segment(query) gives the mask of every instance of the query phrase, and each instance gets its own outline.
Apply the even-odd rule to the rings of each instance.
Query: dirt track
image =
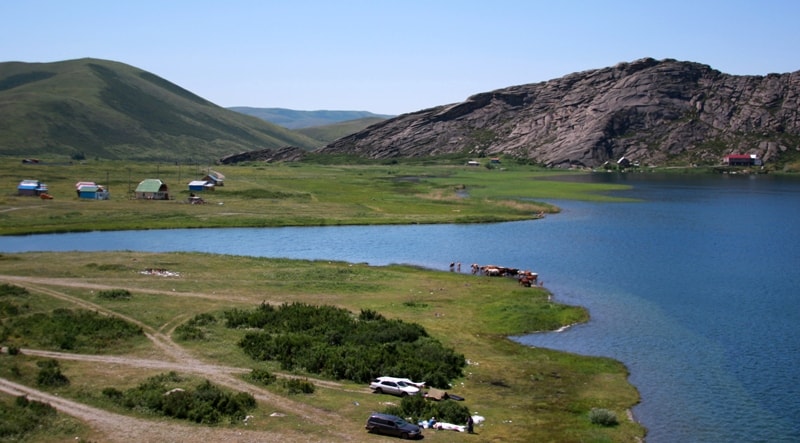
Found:
[[[97,290],[120,288],[87,283],[77,280],[11,276],[0,275],[0,281],[25,287],[30,291],[42,293],[71,302],[77,306],[109,315],[115,315],[141,327],[147,337],[164,353],[164,359],[148,359],[119,356],[107,356],[64,353],[31,349],[21,349],[22,354],[58,359],[90,362],[198,374],[217,384],[239,391],[251,393],[262,406],[267,405],[283,413],[302,417],[303,421],[320,425],[330,431],[323,437],[314,437],[294,431],[269,432],[265,431],[256,432],[243,429],[224,429],[190,425],[173,420],[145,420],[108,412],[50,394],[0,378],[0,391],[16,396],[25,395],[31,399],[49,403],[59,411],[73,416],[85,422],[103,436],[103,441],[124,442],[194,442],[198,441],[253,442],[291,441],[301,442],[324,441],[354,441],[365,438],[363,428],[352,429],[337,413],[300,403],[244,382],[235,375],[250,371],[249,369],[209,364],[195,358],[177,344],[167,335],[129,317],[122,316],[100,306],[41,285],[90,288]],[[311,380],[325,388],[343,389],[339,383],[321,380]],[[195,296],[205,298],[222,298],[215,295],[182,293],[181,296]],[[133,291],[143,292],[142,288],[127,288]],[[175,292],[162,292],[174,296]]]

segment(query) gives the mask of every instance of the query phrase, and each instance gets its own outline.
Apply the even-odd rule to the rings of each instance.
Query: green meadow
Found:
[[[475,428],[477,435],[426,430],[425,441],[539,441],[570,442],[637,441],[646,431],[627,416],[640,397],[628,380],[627,368],[617,361],[521,346],[507,336],[550,329],[589,320],[586,309],[554,303],[546,289],[521,287],[515,280],[427,270],[409,266],[374,267],[340,262],[273,259],[190,253],[152,254],[126,251],[110,253],[29,253],[0,255],[0,283],[26,289],[27,294],[3,299],[1,345],[21,350],[18,355],[0,354],[0,377],[112,412],[164,423],[146,411],[124,409],[108,393],[130,390],[167,371],[134,364],[141,359],[174,362],[178,351],[186,364],[175,369],[181,388],[191,389],[205,378],[232,385],[222,374],[198,370],[200,364],[221,366],[259,400],[246,431],[317,441],[384,441],[363,431],[367,414],[400,404],[400,398],[372,393],[364,384],[332,379],[297,368],[287,370],[274,361],[254,361],[237,345],[247,331],[224,327],[223,312],[233,309],[253,309],[262,304],[302,303],[335,306],[352,312],[373,311],[389,318],[420,325],[431,337],[466,357],[467,365],[449,391],[464,397],[463,405],[487,420]],[[489,169],[451,164],[256,164],[210,167],[226,177],[224,186],[202,195],[206,204],[189,204],[186,182],[201,178],[210,168],[195,165],[88,162],[80,164],[1,165],[0,175],[7,190],[0,198],[0,231],[4,234],[120,229],[427,223],[472,223],[527,219],[558,213],[558,208],[540,201],[554,199],[613,200],[606,192],[618,188],[547,180],[561,173],[518,164]],[[140,327],[149,339],[140,335],[118,337],[113,345],[98,346],[78,333],[74,350],[60,348],[66,342],[45,340],[38,327],[12,318],[55,315],[65,310],[86,310],[117,317]],[[131,359],[131,365],[82,359],[58,359],[58,368],[70,383],[56,386],[37,386],[45,358],[27,349]],[[54,427],[55,435],[28,433],[28,441],[57,441],[64,436],[98,442],[109,438],[101,430],[69,421]],[[299,377],[317,386],[312,393],[296,394],[280,383],[260,385],[247,376],[253,368],[282,378]],[[171,201],[132,200],[132,190],[144,178],[160,178],[170,186]],[[73,186],[77,181],[95,181],[110,187],[110,201],[78,200]],[[48,184],[53,200],[14,195],[17,182],[34,178]],[[189,339],[175,332],[194,318],[217,319],[201,325]],[[616,416],[616,423],[598,423],[591,418],[597,409]],[[245,429],[239,420],[213,424],[218,429]],[[164,269],[174,273],[166,277],[143,274],[144,269]]]
[[[164,164],[100,161],[24,165],[18,160],[6,159],[0,167],[0,183],[5,189],[0,195],[0,233],[4,235],[72,231],[219,227],[252,227],[440,223],[482,223],[528,219],[559,210],[555,207],[540,201],[548,199],[614,200],[606,194],[619,186],[551,181],[547,178],[574,172],[548,170],[526,165],[505,165],[493,169],[442,163],[354,164],[327,165],[310,163],[249,164],[240,166],[214,166],[194,164]],[[203,179],[210,169],[225,175],[224,185],[213,191],[198,193],[206,204],[188,204],[190,180]],[[156,177],[168,186],[170,201],[134,200],[134,192],[140,181]],[[107,187],[112,197],[104,201],[78,199],[75,184],[80,181],[93,181]],[[52,201],[17,195],[16,188],[22,179],[38,180],[48,185]]]

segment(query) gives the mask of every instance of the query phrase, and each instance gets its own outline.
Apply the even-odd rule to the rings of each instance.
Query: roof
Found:
[[[18,186],[18,190],[41,190],[45,191],[48,189],[47,185],[37,180],[22,180]]]
[[[165,184],[159,179],[146,179],[140,182],[135,191],[136,192],[161,192],[161,187]]]
[[[99,189],[100,191],[100,187],[96,185],[83,185],[78,189],[80,193],[81,192],[98,192]]]
[[[225,179],[225,176],[217,171],[209,170],[207,176],[217,181],[221,181]]]
[[[75,184],[76,189],[79,189],[84,186],[97,186],[95,182],[85,181],[80,181]]]
[[[206,186],[207,182],[208,181],[202,180],[194,180],[189,183],[189,186]]]
[[[752,159],[757,157],[755,155],[745,154],[730,154],[725,157],[725,158],[730,159],[748,159],[746,160]]]

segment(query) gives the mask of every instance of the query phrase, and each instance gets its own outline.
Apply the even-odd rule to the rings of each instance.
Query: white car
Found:
[[[415,382],[407,378],[385,377],[378,377],[378,380],[383,380],[399,382],[403,382],[409,385],[422,389],[425,387],[425,382]]]
[[[370,388],[377,393],[383,393],[403,396],[419,394],[420,390],[418,387],[409,384],[404,381],[387,377],[380,377],[373,380],[370,384]]]

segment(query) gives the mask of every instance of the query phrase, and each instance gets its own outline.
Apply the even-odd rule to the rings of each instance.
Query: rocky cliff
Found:
[[[800,72],[759,76],[735,76],[722,73],[704,64],[647,58],[606,68],[577,73],[541,83],[522,85],[474,95],[463,102],[424,110],[390,119],[326,145],[320,152],[353,154],[371,158],[414,157],[455,154],[478,157],[506,155],[553,167],[594,167],[626,157],[643,165],[663,165],[672,162],[681,163],[716,164],[728,153],[757,154],[767,162],[800,149]]]

